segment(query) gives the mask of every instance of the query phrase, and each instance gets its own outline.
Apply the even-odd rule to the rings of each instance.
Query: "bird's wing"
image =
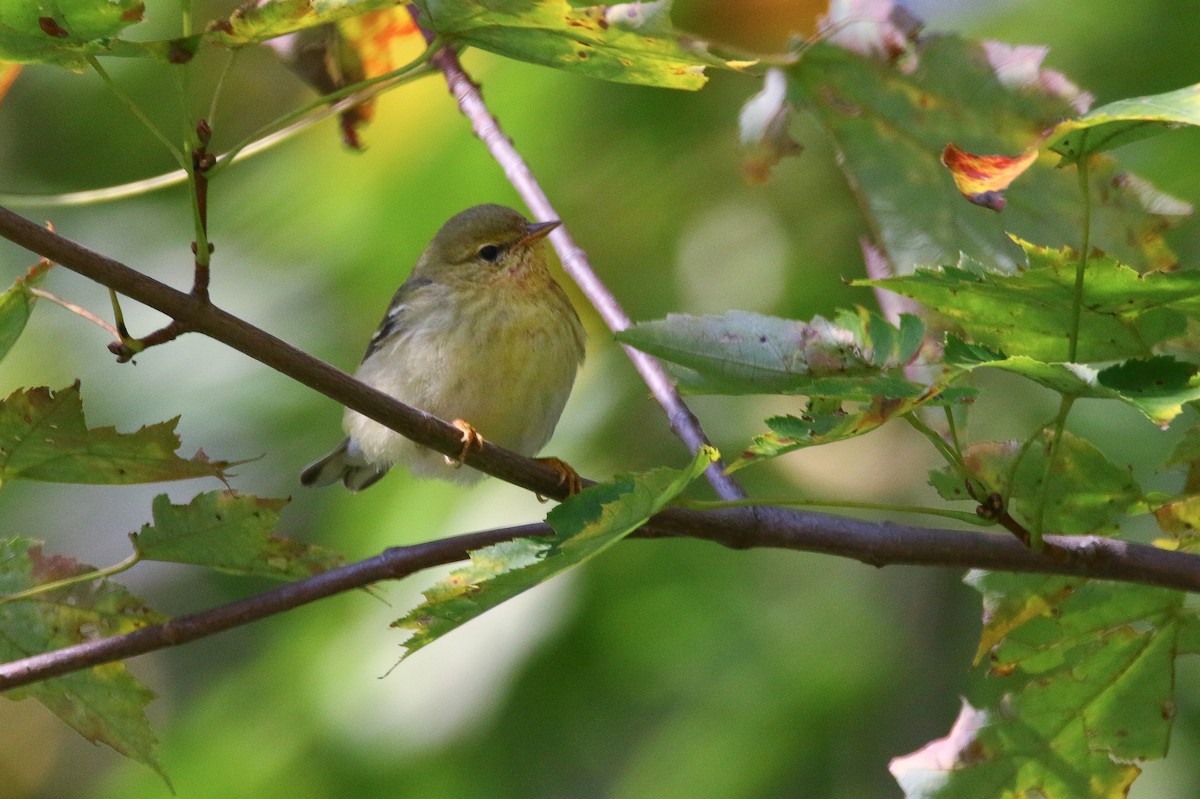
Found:
[[[409,301],[413,294],[433,282],[427,278],[417,278],[409,280],[402,284],[395,294],[380,325],[371,338],[363,357],[363,361],[370,357],[386,340],[399,331],[407,321],[406,313],[409,309]]]

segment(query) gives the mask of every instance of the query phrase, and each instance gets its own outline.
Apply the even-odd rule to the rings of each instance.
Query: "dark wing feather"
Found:
[[[408,321],[409,317],[407,313],[407,301],[414,291],[434,282],[427,278],[416,278],[409,280],[402,284],[395,294],[381,323],[369,341],[367,348],[362,360],[366,360],[392,335],[396,332]]]

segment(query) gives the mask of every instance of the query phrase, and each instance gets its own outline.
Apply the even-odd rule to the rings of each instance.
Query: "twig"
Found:
[[[529,168],[484,102],[478,87],[464,70],[454,50],[443,46],[431,58],[432,63],[441,70],[452,94],[477,135],[504,170],[506,176],[536,217],[543,220],[558,219],[558,215]],[[619,303],[591,267],[586,254],[574,241],[564,224],[548,235],[566,272],[576,283],[610,329],[615,333],[628,328],[632,322]],[[670,428],[694,454],[710,443],[694,414],[683,401],[674,384],[656,359],[624,344],[624,349],[655,398],[666,413]],[[706,477],[719,496],[727,500],[745,499],[747,495],[743,488],[725,472],[725,463],[718,461],[707,467]],[[428,42],[435,35],[422,24],[414,7],[409,6],[410,13]]]

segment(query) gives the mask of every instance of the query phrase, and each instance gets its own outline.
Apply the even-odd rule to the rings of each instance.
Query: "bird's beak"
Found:
[[[557,220],[538,222],[531,223],[527,225],[525,235],[516,242],[516,246],[529,246],[548,235],[552,231],[561,225],[561,221]]]

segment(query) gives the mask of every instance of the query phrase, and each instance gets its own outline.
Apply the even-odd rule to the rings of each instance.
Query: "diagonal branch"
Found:
[[[527,165],[484,102],[478,87],[464,70],[454,50],[444,46],[431,57],[432,63],[442,71],[452,94],[477,135],[504,170],[506,176],[536,217],[543,220],[559,218],[545,193]],[[635,367],[666,414],[670,428],[694,454],[710,443],[698,420],[681,398],[673,382],[656,359],[629,346],[622,345]],[[574,242],[565,226],[560,226],[548,236],[559,256],[565,270],[592,304],[611,331],[618,332],[630,327],[631,320],[613,295],[592,269],[585,252]],[[718,495],[727,500],[745,499],[747,495],[740,485],[726,473],[724,463],[718,460],[707,468],[705,475]],[[409,5],[410,12],[428,41],[433,42],[433,34],[420,24],[415,7]]]
[[[198,332],[223,343],[423,445],[456,458],[462,451],[461,431],[446,422],[405,404],[360,382],[344,372],[309,355],[205,301],[171,287],[41,227],[0,206],[0,235],[50,260],[159,311],[188,331]],[[560,473],[551,466],[516,454],[485,441],[482,449],[473,448],[464,461],[468,465],[539,494],[560,499],[566,496]]]

